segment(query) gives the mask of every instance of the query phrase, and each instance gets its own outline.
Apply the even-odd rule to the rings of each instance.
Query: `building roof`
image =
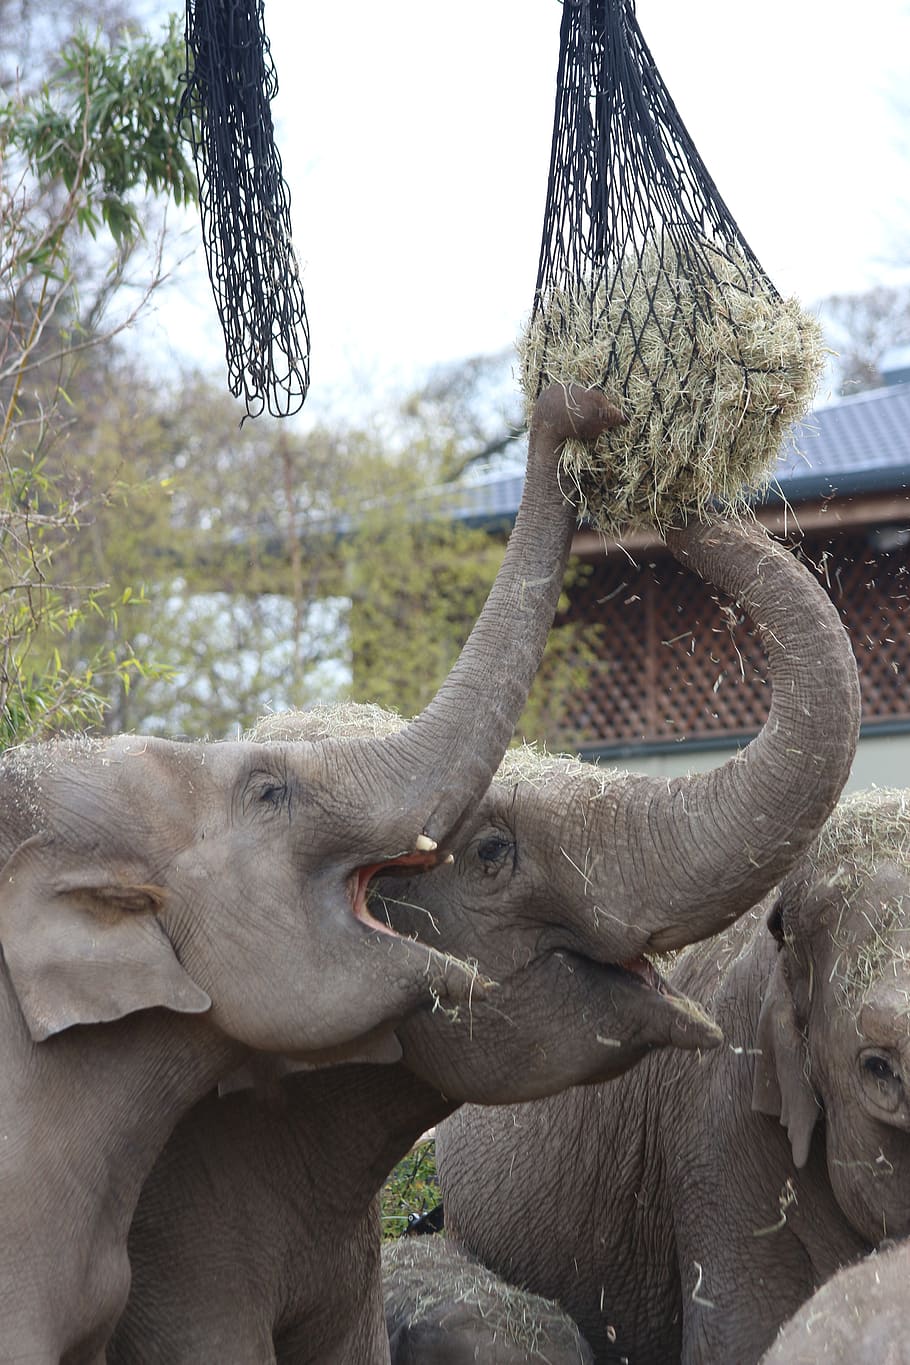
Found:
[[[794,503],[873,492],[906,492],[910,487],[910,382],[864,392],[816,409],[784,441],[774,477],[764,501]],[[517,511],[523,486],[523,473],[511,473],[457,488],[442,504],[442,510],[455,518],[486,527],[511,524]]]

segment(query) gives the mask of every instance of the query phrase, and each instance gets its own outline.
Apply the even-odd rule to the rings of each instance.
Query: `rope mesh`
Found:
[[[658,281],[684,279],[688,286],[707,280],[729,283],[731,271],[719,262],[731,262],[735,286],[747,293],[774,289],[708,174],[664,84],[637,23],[634,0],[565,0],[561,28],[556,107],[543,232],[534,307],[537,314],[552,296],[584,294],[593,331],[616,299],[624,300],[645,280],[645,325],[654,324],[666,338],[669,364],[673,364],[672,332],[684,328],[697,350],[697,321],[712,312],[708,294],[697,287],[676,298],[669,312],[654,308]],[[626,391],[629,366],[614,346],[608,365]],[[641,319],[632,332],[631,357],[640,360]],[[559,328],[560,315],[557,309],[547,325]],[[660,401],[660,384],[654,383],[655,400]]]
[[[637,24],[634,0],[564,0],[553,135],[538,275],[531,318],[520,344],[523,388],[530,403],[551,380],[599,387],[622,408],[627,423],[602,436],[593,450],[577,442],[566,443],[562,464],[581,512],[612,535],[625,525],[664,525],[717,504],[734,507],[767,478],[783,431],[804,413],[823,364],[823,344],[817,323],[792,300],[782,300],[741,233],[679,117]]]
[[[230,392],[244,399],[248,415],[257,416],[267,408],[273,416],[287,416],[301,409],[309,386],[309,331],[298,267],[291,240],[290,199],[274,137],[270,104],[279,87],[263,22],[263,0],[186,0],[187,74],[178,117],[192,147],[199,186],[201,220],[207,266],[225,339]]]

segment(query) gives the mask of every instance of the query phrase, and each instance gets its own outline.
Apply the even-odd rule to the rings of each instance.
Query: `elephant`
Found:
[[[855,662],[834,608],[806,569],[753,526],[695,523],[675,535],[680,554],[737,593],[768,641],[775,695],[766,727],[745,753],[719,773],[674,781],[612,776],[578,760],[520,749],[507,754],[495,781],[450,842],[452,862],[416,874],[403,867],[378,881],[370,909],[402,934],[417,934],[460,958],[474,954],[479,980],[497,983],[462,1007],[416,1013],[395,1028],[402,1060],[394,1065],[333,1068],[330,1073],[289,1075],[283,1083],[280,1120],[244,1095],[205,1100],[181,1124],[144,1188],[130,1236],[134,1287],[112,1351],[111,1365],[183,1365],[195,1360],[382,1363],[377,1229],[370,1207],[384,1177],[420,1133],[465,1103],[517,1103],[615,1076],[667,1044],[705,1051],[719,1036],[684,996],[660,976],[646,955],[710,935],[741,914],[794,863],[828,815],[848,773],[857,731],[858,692]],[[258,732],[275,740],[327,722],[305,713]],[[687,836],[692,842],[691,865],[678,863]],[[358,1247],[360,1270],[350,1270]]]
[[[726,1046],[707,1054],[651,1054],[637,1070],[604,1087],[578,1089],[518,1108],[464,1108],[442,1125],[436,1146],[448,1226],[474,1255],[511,1281],[558,1300],[579,1324],[600,1362],[630,1360],[637,1364],[752,1365],[770,1345],[777,1330],[836,1270],[888,1238],[910,1234],[910,1101],[904,1088],[910,1073],[910,963],[905,936],[910,930],[910,793],[874,789],[844,798],[815,840],[769,897],[717,939],[681,954],[669,977],[672,987],[702,1001],[724,1033]]]
[[[382,1245],[383,1291],[392,1365],[488,1365],[593,1365],[593,1355],[572,1320],[555,1303],[513,1287],[493,1275],[449,1238],[435,1235],[399,1238]]]
[[[782,1329],[770,1350],[762,1357],[762,1365],[910,1365],[910,1313],[906,1297],[910,1274],[910,1242],[903,1241],[882,1252],[874,1252],[853,1265],[841,1269],[809,1299]]]
[[[381,868],[430,866],[490,783],[531,685],[557,604],[576,516],[559,489],[558,451],[570,435],[589,440],[622,418],[598,392],[555,386],[541,393],[532,415],[525,494],[500,572],[460,657],[428,708],[398,734],[344,744],[176,743],[152,738],[79,739],[8,751],[0,757],[0,943],[3,949],[0,1182],[2,1358],[40,1365],[96,1365],[128,1295],[128,1228],[142,1183],[179,1118],[253,1048],[299,1056],[399,1055],[390,1030],[411,1011],[482,995],[474,971],[376,921],[366,904],[369,882]]]

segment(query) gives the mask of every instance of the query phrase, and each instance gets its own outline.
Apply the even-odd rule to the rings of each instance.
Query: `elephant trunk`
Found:
[[[576,519],[575,510],[560,490],[558,474],[560,450],[568,438],[590,441],[624,419],[599,391],[552,384],[535,402],[530,425],[527,471],[522,500],[503,562],[485,605],[453,669],[428,707],[399,733],[375,742],[366,762],[387,773],[389,788],[398,798],[389,820],[399,846],[410,847],[421,833],[429,846],[450,837],[462,816],[485,792],[508,744],[538,668],[559,599]]]
[[[828,817],[848,775],[858,735],[859,695],[857,672],[847,635],[829,598],[807,569],[756,525],[722,521],[697,524],[667,534],[667,543],[679,559],[711,583],[736,597],[753,621],[768,659],[773,692],[770,713],[761,733],[740,753],[713,771],[670,780],[618,774],[576,763],[547,779],[549,810],[553,809],[555,781],[563,785],[555,799],[565,818],[560,829],[538,831],[539,839],[551,841],[552,889],[570,909],[575,938],[587,954],[634,965],[642,952],[672,950],[718,932],[753,905],[788,871]]]
[[[646,894],[656,917],[648,946],[660,952],[715,934],[759,900],[790,868],[830,814],[848,776],[859,735],[860,697],[857,670],[849,640],[836,608],[809,570],[757,525],[720,521],[694,524],[667,533],[667,544],[679,561],[737,599],[753,621],[768,661],[773,694],[769,716],[761,732],[745,749],[714,771],[650,785],[643,837],[651,842]]]

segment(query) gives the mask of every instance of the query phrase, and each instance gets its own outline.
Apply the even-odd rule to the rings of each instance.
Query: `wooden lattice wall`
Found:
[[[587,683],[570,698],[558,742],[583,747],[747,737],[759,729],[767,714],[769,699],[765,660],[741,614],[723,597],[665,553],[645,553],[638,562],[616,551],[591,562],[591,574],[574,589],[568,618],[596,626],[596,662]],[[871,547],[867,534],[844,534],[833,540],[806,536],[797,551],[812,566],[839,608],[852,639],[860,669],[864,725],[898,721],[910,723],[910,560],[905,546],[888,553]]]

